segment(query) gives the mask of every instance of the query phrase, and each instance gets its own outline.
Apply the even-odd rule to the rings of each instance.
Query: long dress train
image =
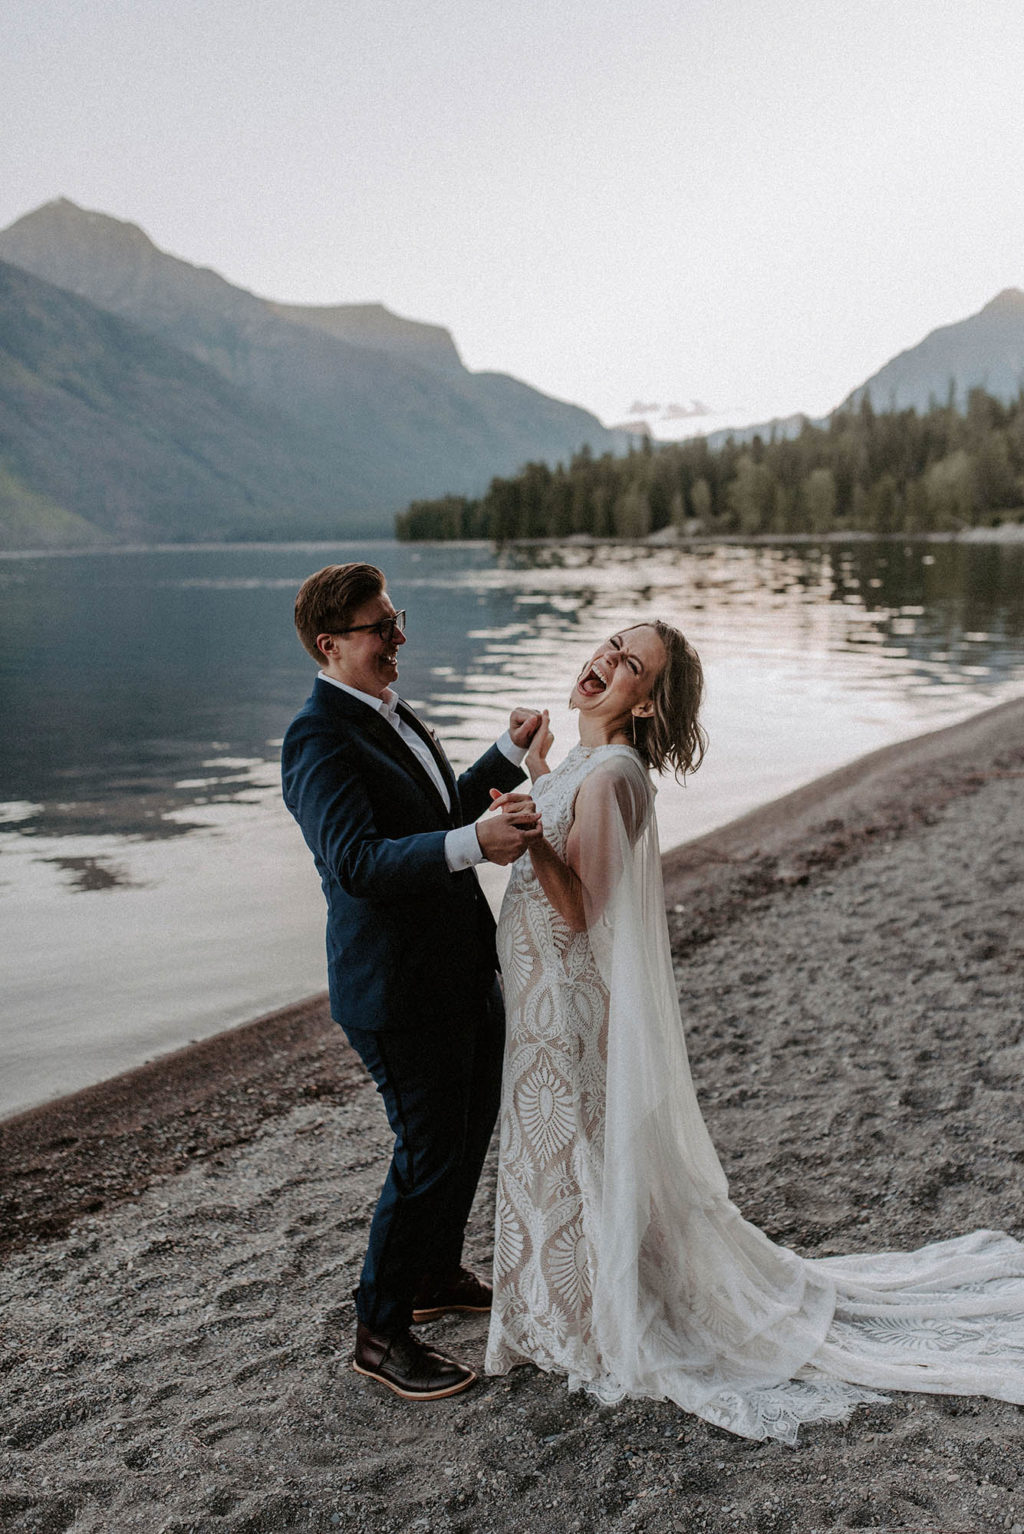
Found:
[[[526,855],[512,869],[498,928],[508,1019],[496,1216],[494,1299],[486,1361],[489,1374],[529,1361],[610,1403],[628,1396],[667,1400],[741,1436],[795,1441],[800,1423],[846,1418],[857,1403],[882,1400],[887,1389],[982,1395],[1024,1404],[1024,1246],[1003,1233],[983,1230],[911,1251],[807,1260],[771,1241],[735,1208],[693,1091],[673,978],[651,782],[635,751],[615,745],[571,750],[561,766],[534,786],[547,837],[563,856],[579,794],[581,875],[589,897],[586,932],[574,934],[545,898]]]

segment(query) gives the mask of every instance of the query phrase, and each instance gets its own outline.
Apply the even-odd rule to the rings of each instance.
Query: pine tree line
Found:
[[[396,536],[402,540],[561,538],[576,534],[637,539],[672,525],[688,532],[749,535],[863,530],[880,534],[940,531],[1024,519],[1024,392],[1007,404],[975,388],[963,413],[949,403],[919,415],[915,409],[877,413],[866,395],[857,408],[836,412],[823,427],[806,422],[797,437],[729,441],[713,451],[704,439],[653,447],[647,439],[624,456],[596,457],[585,447],[566,466],[529,463],[513,478],[495,478],[481,499],[452,496],[414,502],[396,520]]]

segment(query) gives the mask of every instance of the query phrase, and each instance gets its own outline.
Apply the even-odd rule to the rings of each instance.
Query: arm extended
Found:
[[[523,781],[527,775],[521,766],[512,762],[495,744],[460,775],[458,781],[460,816],[464,825],[474,821],[490,806],[490,790],[496,786],[503,792],[510,790]]]

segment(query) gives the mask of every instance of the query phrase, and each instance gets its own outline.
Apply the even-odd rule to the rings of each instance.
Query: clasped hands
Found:
[[[543,837],[541,818],[530,795],[518,793],[501,793],[493,787],[490,791],[492,801],[490,811],[501,811],[492,818],[479,821],[476,827],[478,840],[486,858],[490,861],[502,865],[515,861],[532,844]]]
[[[532,843],[543,837],[541,818],[531,797],[522,793],[504,793],[492,788],[490,811],[501,811],[492,818],[479,821],[476,827],[478,841],[487,860],[500,865],[512,864]],[[547,726],[547,712],[539,713],[533,710],[517,709],[510,716],[509,731],[513,744],[520,747],[535,743],[546,753],[551,738]]]

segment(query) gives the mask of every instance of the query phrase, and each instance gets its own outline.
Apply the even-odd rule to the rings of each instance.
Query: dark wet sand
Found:
[[[387,1144],[375,1095],[317,997],[0,1124],[3,1340],[0,1392],[0,1529],[85,1531],[470,1530],[970,1530],[1024,1525],[1024,1409],[993,1402],[906,1396],[806,1434],[797,1450],[739,1442],[666,1406],[639,1402],[608,1410],[527,1369],[436,1406],[406,1406],[348,1369],[352,1289]],[[1024,700],[921,739],[885,749],[665,857],[667,903],[695,1078],[738,1205],[775,1238],[810,1254],[913,1245],[982,1224],[1024,1233],[1024,1126],[1019,1088],[1023,1064]],[[479,1363],[485,1329],[478,1320],[443,1320],[429,1331]],[[489,1170],[471,1232],[471,1257],[483,1267],[490,1251]]]

